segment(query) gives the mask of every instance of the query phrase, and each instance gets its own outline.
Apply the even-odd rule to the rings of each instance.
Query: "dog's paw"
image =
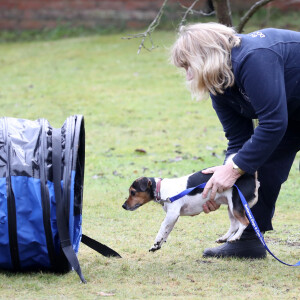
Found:
[[[222,238],[217,239],[216,242],[217,243],[223,243],[227,242],[227,239],[225,239],[221,237]]]
[[[239,237],[232,237],[228,239],[227,242],[232,243],[233,243],[239,240],[241,238]]]
[[[149,252],[154,252],[160,249],[162,247],[160,245],[156,244],[152,246],[149,250]]]
[[[219,243],[223,243],[227,242],[230,236],[228,234],[224,234],[224,235],[217,239],[216,242]]]
[[[229,240],[226,242],[230,243],[234,243],[238,240]]]

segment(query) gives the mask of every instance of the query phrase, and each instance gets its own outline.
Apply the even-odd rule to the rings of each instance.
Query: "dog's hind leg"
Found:
[[[231,237],[227,240],[229,242],[233,242],[240,239],[241,236],[246,227],[249,225],[249,221],[246,216],[244,210],[240,211],[233,209],[233,214],[237,221],[239,225],[237,232]]]
[[[236,218],[234,217],[229,206],[228,207],[228,213],[230,221],[230,227],[226,234],[225,234],[217,240],[215,241],[218,243],[223,243],[227,241],[230,237],[235,235],[235,234],[238,230],[240,225]]]
[[[247,226],[239,222],[238,222],[240,226],[239,227],[235,234],[226,241],[230,242],[234,242],[238,240],[239,240],[243,232]]]
[[[164,220],[156,237],[154,244],[149,250],[149,251],[153,252],[160,249],[163,243],[167,240],[168,236],[174,227],[179,217],[180,213],[178,210],[178,212],[173,210],[174,211],[168,211],[166,216]]]

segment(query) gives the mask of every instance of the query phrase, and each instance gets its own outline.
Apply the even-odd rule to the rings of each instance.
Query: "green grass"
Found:
[[[28,119],[47,118],[53,126],[60,127],[68,116],[74,114],[84,114],[86,123],[86,166],[83,215],[83,232],[117,250],[124,257],[120,259],[106,259],[81,244],[79,259],[88,284],[83,286],[74,272],[59,276],[49,273],[14,274],[2,272],[0,276],[1,299],[102,299],[102,292],[113,294],[115,299],[299,299],[300,269],[285,267],[270,257],[263,261],[226,259],[202,259],[202,249],[215,245],[214,240],[226,231],[229,223],[225,206],[213,213],[192,218],[180,218],[168,241],[159,252],[153,253],[148,252],[164,217],[164,212],[158,205],[151,203],[134,212],[127,212],[121,207],[128,192],[129,184],[140,175],[167,177],[180,176],[209,166],[221,164],[226,143],[221,127],[209,101],[199,102],[192,101],[180,73],[168,63],[168,48],[175,36],[170,32],[157,32],[154,37],[160,47],[152,53],[144,51],[137,57],[138,41],[125,41],[120,38],[125,34],[75,38],[64,40],[0,44],[0,89],[1,115]],[[299,189],[298,156],[289,179],[282,189],[274,219],[274,231],[265,235],[268,245],[280,259],[293,264],[300,259]],[[145,149],[145,154],[136,153],[137,148]]]

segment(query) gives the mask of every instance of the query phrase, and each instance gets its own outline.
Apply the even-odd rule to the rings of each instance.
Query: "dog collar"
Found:
[[[161,187],[161,183],[163,179],[159,178],[157,182],[156,181],[155,196],[154,201],[159,204],[164,205],[165,202],[171,203],[170,202],[169,198],[168,198],[165,200],[161,198],[161,193],[160,191]]]
[[[161,192],[160,194],[161,183],[162,179],[160,178],[159,178],[157,183],[156,184],[156,188],[155,195],[156,201],[160,201],[161,199]]]

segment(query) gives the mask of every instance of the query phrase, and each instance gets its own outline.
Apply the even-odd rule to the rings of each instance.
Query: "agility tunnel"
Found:
[[[121,257],[118,253],[106,246],[82,234],[82,217],[85,151],[85,137],[84,118],[80,114],[68,117],[60,129],[53,128],[46,119],[39,119],[34,121],[12,118],[0,118],[0,269],[16,271],[47,270],[55,272],[65,273],[73,268],[78,274],[81,280],[85,282],[77,256],[81,241],[103,255]]]

